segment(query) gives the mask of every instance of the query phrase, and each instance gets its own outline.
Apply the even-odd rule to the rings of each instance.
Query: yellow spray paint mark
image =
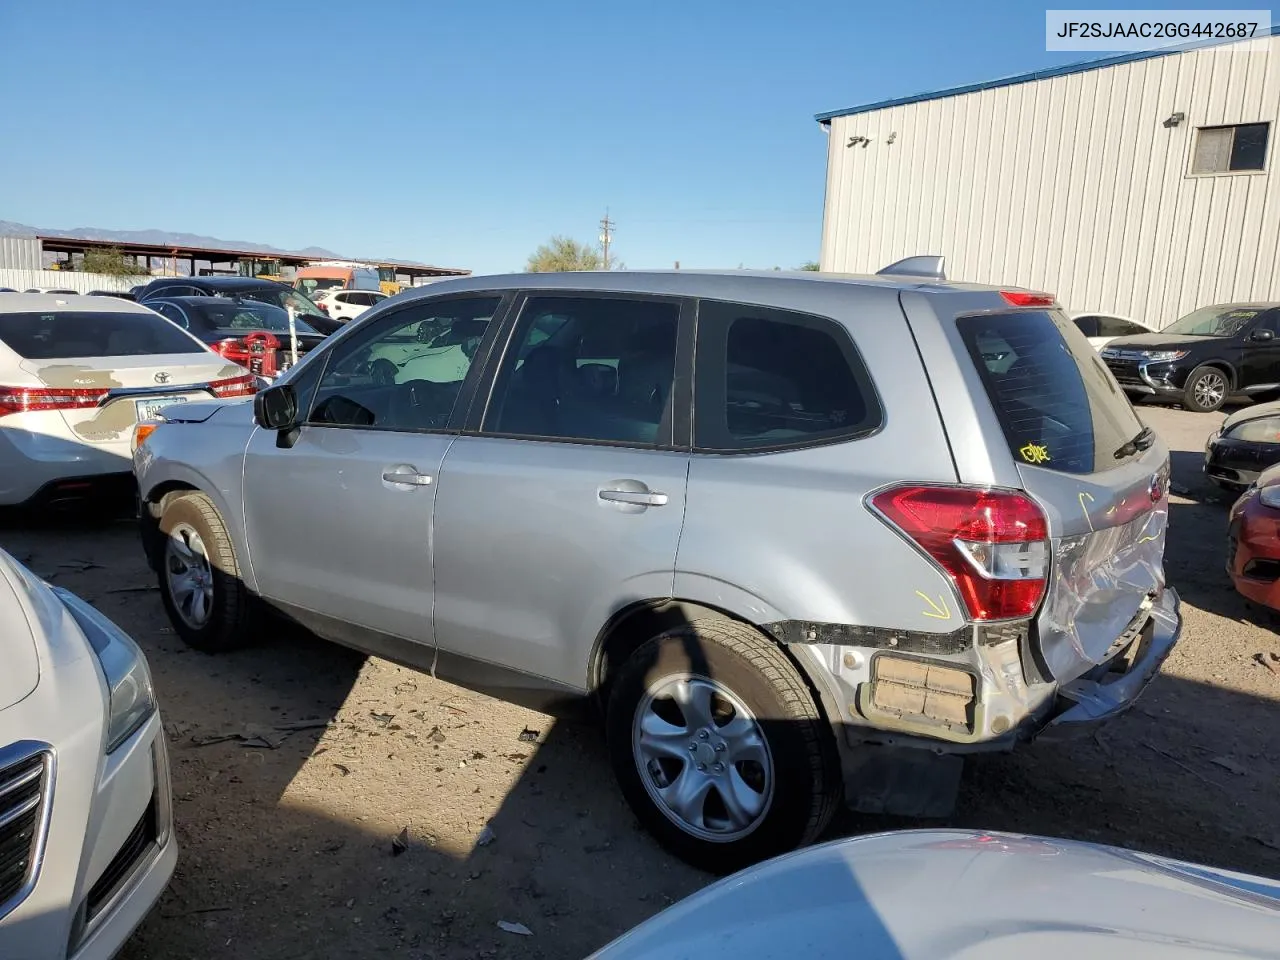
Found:
[[[915,594],[928,605],[928,609],[922,611],[922,615],[929,618],[944,620],[951,620],[951,614],[944,595],[939,594],[937,603],[929,596],[918,589]]]
[[[1045,445],[1029,442],[1019,449],[1019,453],[1026,462],[1033,464],[1039,464],[1051,461],[1051,457]]]
[[[1095,498],[1087,492],[1080,492],[1077,496],[1091,533],[1094,529],[1089,511],[1085,501],[1093,502]]]
[[[1137,544],[1141,544],[1157,540],[1157,536],[1146,534],[1137,541]],[[1144,534],[1146,533],[1146,529],[1150,526],[1153,517],[1148,517],[1147,521],[1144,523],[1143,530]]]

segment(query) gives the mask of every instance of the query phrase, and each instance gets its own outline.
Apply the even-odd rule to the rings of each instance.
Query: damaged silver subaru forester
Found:
[[[667,846],[696,865],[726,871],[815,839],[842,800],[862,811],[939,816],[953,806],[963,756],[1086,729],[1127,709],[1158,670],[1180,635],[1178,599],[1163,577],[1169,458],[1094,351],[1048,295],[946,282],[938,258],[910,258],[873,277],[632,272],[463,278],[388,300],[330,339],[252,403],[184,403],[140,428],[134,463],[144,505],[144,543],[176,631],[193,647],[216,652],[250,641],[269,606],[333,640],[524,702],[593,699],[602,707],[617,781],[639,818]]]

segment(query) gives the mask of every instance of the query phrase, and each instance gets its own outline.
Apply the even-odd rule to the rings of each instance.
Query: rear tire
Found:
[[[745,625],[730,621],[699,620],[649,640],[624,664],[612,686],[607,713],[608,744],[619,787],[641,823],[671,852],[693,865],[714,873],[727,873],[811,842],[828,826],[842,796],[842,781],[834,737],[798,670],[773,643]]]
[[[1203,365],[1194,369],[1187,380],[1184,389],[1183,404],[1186,409],[1196,412],[1212,412],[1221,408],[1226,400],[1229,387],[1228,376],[1221,369],[1211,366]]]
[[[218,511],[208,496],[198,492],[185,492],[165,498],[159,522],[158,578],[163,603],[176,632],[191,647],[209,653],[221,652],[244,646],[252,640],[248,622],[251,597],[242,580],[234,546]]]

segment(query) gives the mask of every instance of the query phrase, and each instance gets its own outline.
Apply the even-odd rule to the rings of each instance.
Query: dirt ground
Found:
[[[711,880],[661,852],[638,828],[614,786],[600,736],[594,728],[552,719],[375,659],[364,658],[289,629],[259,648],[216,658],[187,650],[170,629],[130,521],[102,527],[9,525],[0,530],[0,544],[36,571],[92,601],[135,637],[149,654],[169,735],[181,856],[170,890],[125,949],[124,960],[236,957],[576,958],[582,956]],[[955,825],[1030,832],[1100,841],[1272,876],[1280,875],[1280,678],[1253,661],[1255,653],[1280,650],[1273,617],[1235,595],[1222,569],[1226,504],[1201,478],[1199,451],[1220,416],[1143,407],[1140,412],[1176,452],[1167,574],[1184,599],[1185,637],[1137,708],[1096,737],[1065,746],[1033,745],[1012,755],[974,760],[967,767]],[[848,815],[838,819],[831,837],[909,825]],[[503,932],[498,921],[524,924],[531,936]]]

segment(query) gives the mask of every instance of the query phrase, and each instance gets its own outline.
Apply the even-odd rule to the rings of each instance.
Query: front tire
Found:
[[[1185,384],[1183,404],[1187,409],[1196,412],[1212,412],[1221,408],[1226,401],[1229,384],[1227,376],[1220,368],[1209,366],[1201,366],[1194,369]]]
[[[166,498],[161,511],[158,577],[162,600],[176,632],[191,647],[209,653],[221,652],[243,646],[251,640],[248,627],[250,595],[242,580],[234,546],[216,507],[204,493],[189,492]]]
[[[826,828],[840,801],[842,785],[834,737],[797,669],[771,641],[744,625],[729,621],[700,620],[656,637],[641,646],[622,667],[610,695],[607,716],[608,747],[619,786],[638,819],[667,849],[691,864],[714,873],[727,873],[811,842]]]

